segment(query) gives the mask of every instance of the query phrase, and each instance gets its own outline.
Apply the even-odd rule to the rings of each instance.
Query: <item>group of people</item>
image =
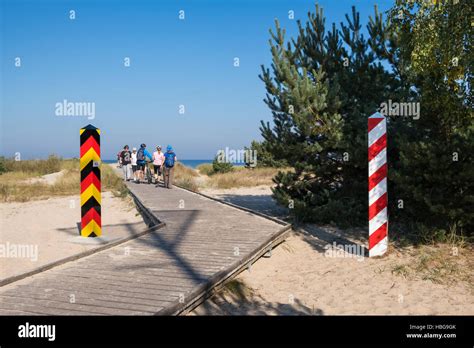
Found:
[[[153,174],[155,186],[158,187],[161,176],[165,187],[166,188],[172,188],[174,173],[174,167],[177,159],[172,147],[169,144],[163,154],[161,146],[156,146],[156,150],[151,154],[146,148],[146,144],[141,144],[138,150],[134,147],[131,152],[128,145],[125,145],[123,149],[117,155],[119,167],[121,167],[123,172],[123,177],[125,181],[132,181],[138,184],[142,182],[147,182],[145,176],[147,170],[150,170],[149,163],[153,163]]]

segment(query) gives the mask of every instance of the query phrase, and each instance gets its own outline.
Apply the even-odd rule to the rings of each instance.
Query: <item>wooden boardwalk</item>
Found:
[[[240,210],[176,187],[170,190],[152,185],[130,183],[129,188],[137,202],[151,223],[164,222],[165,226],[127,242],[9,284],[0,288],[0,315],[151,315],[158,314],[173,315],[185,313],[193,308],[211,294],[214,289],[246,267],[286,236],[289,227],[245,211]]]

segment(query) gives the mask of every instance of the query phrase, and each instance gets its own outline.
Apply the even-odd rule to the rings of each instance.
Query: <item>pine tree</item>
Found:
[[[261,78],[267,87],[266,103],[272,111],[275,124],[273,128],[262,122],[261,131],[269,150],[277,160],[284,159],[295,170],[290,172],[280,172],[274,179],[276,186],[273,190],[274,196],[279,203],[295,208],[291,211],[301,218],[310,220],[312,216],[327,215],[323,210],[330,201],[333,194],[337,192],[341,177],[341,160],[339,145],[342,135],[342,120],[337,111],[339,104],[337,97],[337,85],[331,85],[322,70],[308,69],[295,64],[296,55],[289,44],[285,49],[284,32],[276,21],[276,33],[271,32],[271,44],[273,77],[263,66]]]
[[[273,60],[271,75],[269,69],[264,69],[261,77],[267,89],[267,97],[265,101],[272,111],[275,125],[262,124],[261,131],[267,146],[275,158],[284,159],[295,169],[294,173],[279,174],[275,179],[276,187],[274,195],[281,202],[294,201],[294,213],[303,219],[324,222],[336,222],[349,224],[362,224],[367,222],[367,117],[376,112],[381,103],[396,94],[400,84],[393,74],[384,69],[373,50],[377,35],[386,36],[382,16],[376,12],[368,27],[371,36],[368,40],[360,33],[361,26],[358,12],[352,7],[352,17],[346,16],[347,24],[342,24],[339,31],[333,23],[330,31],[326,31],[323,11],[316,5],[315,13],[308,13],[308,21],[303,25],[298,21],[299,35],[284,47],[283,32],[276,24],[276,35],[272,34],[271,48]],[[321,123],[315,118],[301,117],[300,110],[307,110],[309,106],[308,96],[320,101],[312,111],[325,116]],[[310,128],[313,132],[313,145],[306,149],[306,136]],[[295,87],[300,84],[307,85],[301,92],[295,93]]]

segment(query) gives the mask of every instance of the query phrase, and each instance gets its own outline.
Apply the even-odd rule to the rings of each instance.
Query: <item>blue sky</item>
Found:
[[[55,0],[1,0],[1,24],[0,155],[11,156],[20,151],[22,158],[43,158],[52,153],[65,157],[77,157],[79,152],[79,128],[91,123],[102,130],[101,144],[102,159],[111,159],[123,145],[137,146],[144,141],[149,146],[172,144],[181,159],[210,159],[221,148],[241,149],[254,139],[261,140],[258,128],[261,120],[271,120],[271,113],[263,102],[265,89],[258,77],[262,63],[269,67],[271,57],[268,44],[269,31],[277,17],[289,36],[296,34],[296,19],[306,20],[307,12],[314,9],[315,1],[299,0],[190,0],[184,1],[120,0],[83,0],[77,1]],[[327,0],[318,2],[325,10],[327,25],[333,22],[339,23],[355,4],[365,25],[376,3],[380,10],[387,10],[392,4],[391,0]],[[55,116],[55,105],[65,99],[71,102],[95,102],[95,118]],[[130,57],[130,67],[124,67],[124,57]],[[180,9],[185,11],[185,21],[178,18]],[[295,11],[295,21],[288,18],[289,10]],[[75,20],[69,19],[69,10],[75,10]],[[15,57],[21,58],[21,67],[15,67]],[[235,56],[240,59],[240,67],[233,66]],[[179,105],[185,105],[185,114],[179,114]]]

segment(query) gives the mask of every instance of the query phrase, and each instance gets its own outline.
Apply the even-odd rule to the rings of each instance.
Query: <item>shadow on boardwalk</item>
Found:
[[[285,208],[278,205],[269,194],[255,195],[222,194],[215,194],[214,197],[223,201],[230,203],[261,213],[277,218],[287,221],[288,217],[288,209]]]
[[[114,237],[120,240],[123,236],[119,235],[119,230],[123,228],[127,230],[126,236],[135,236],[139,234],[143,231],[146,227],[143,222],[135,222],[133,223],[126,223],[110,224],[102,225],[102,230],[107,232],[107,234],[103,233],[108,237]],[[57,228],[56,231],[72,237],[79,236],[81,235],[81,221],[76,222],[76,227],[64,228]],[[107,243],[105,240],[103,244]]]
[[[157,249],[164,251],[169,257],[173,259],[181,270],[197,284],[205,281],[207,277],[201,274],[187,261],[181,256],[178,250],[181,243],[186,239],[186,235],[193,226],[193,222],[199,217],[199,210],[181,210],[175,210],[159,211],[160,215],[164,221],[183,221],[179,226],[173,226],[174,230],[179,231],[170,239],[167,235],[163,236],[162,233],[163,229],[152,231],[147,234],[145,238],[135,239],[135,242]],[[166,264],[162,262],[145,262],[143,263],[135,263],[131,265],[115,267],[118,269],[133,271],[133,270],[151,268],[160,268]],[[104,229],[119,226],[126,229],[129,236],[134,236],[143,231],[143,223],[137,223],[107,225],[103,226]],[[73,228],[59,229],[57,230],[72,236],[76,235],[80,235],[81,225],[78,221],[77,229]],[[141,215],[145,223],[149,222],[145,216]],[[108,244],[105,240],[102,244]]]
[[[362,250],[363,256],[368,256],[368,252],[363,241],[366,237],[366,230],[360,229],[351,229],[340,231],[336,228],[318,226],[310,224],[306,224],[299,226],[295,226],[294,230],[301,233],[305,241],[309,243],[317,252],[324,253],[326,252],[325,246],[335,244],[345,246],[356,246],[355,250],[350,248],[345,249],[350,253]],[[233,204],[240,206],[289,222],[288,210],[278,205],[270,194],[254,195],[217,194],[214,197]]]
[[[180,254],[178,249],[181,243],[185,240],[188,233],[193,226],[193,222],[197,220],[200,212],[197,210],[172,210],[160,211],[160,217],[165,221],[183,221],[177,226],[165,226],[165,228],[171,228],[178,232],[172,237],[163,234],[163,229],[152,231],[147,234],[146,238],[137,239],[136,242],[148,246],[162,250],[168,256],[174,260],[182,272],[183,272],[197,284],[201,283],[208,278],[204,275],[200,274],[198,270],[192,267],[191,263],[185,260]],[[147,263],[131,265],[124,267],[131,270],[142,268],[160,268],[160,262],[154,263]],[[130,229],[130,234],[134,233],[133,229]]]

